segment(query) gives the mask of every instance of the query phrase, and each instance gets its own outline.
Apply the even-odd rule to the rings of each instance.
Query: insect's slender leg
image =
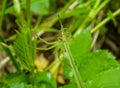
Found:
[[[52,45],[54,46],[51,46],[47,48],[37,48],[37,50],[48,50],[52,49],[56,47],[56,45]]]
[[[56,43],[57,42],[48,42],[45,40],[39,37],[38,37],[42,42],[48,45],[52,45]]]

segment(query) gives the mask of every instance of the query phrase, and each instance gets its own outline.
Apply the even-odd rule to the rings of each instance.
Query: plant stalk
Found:
[[[6,4],[7,0],[3,0],[2,10],[0,22],[0,35],[2,31],[2,23],[4,16]]]
[[[28,25],[29,29],[30,27],[30,21],[31,17],[30,6],[30,0],[26,0],[26,13]]]
[[[97,31],[98,29],[99,31],[99,28],[105,24],[110,20],[112,19],[109,17],[106,18],[101,22],[94,28],[91,30],[91,33],[93,33]],[[114,17],[118,15],[119,13],[120,15],[120,9],[119,9],[113,13],[113,15]]]
[[[75,33],[74,36],[75,34],[75,36],[81,32],[81,30],[85,29],[85,27],[87,27],[89,22],[93,20],[98,13],[105,5],[109,3],[110,0],[105,0],[101,5],[100,2],[102,0],[97,0],[93,8],[89,13],[88,16],[83,22]]]

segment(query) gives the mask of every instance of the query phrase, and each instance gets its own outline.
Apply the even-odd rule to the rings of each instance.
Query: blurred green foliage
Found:
[[[120,88],[120,76],[119,78],[120,70],[120,65],[113,55],[106,50],[99,50],[91,51],[91,45],[93,41],[92,34],[100,30],[100,35],[101,33],[103,37],[109,30],[105,25],[108,21],[112,20],[113,24],[117,27],[119,23],[116,18],[120,13],[120,5],[119,0],[63,0],[7,0],[2,0],[0,3],[0,43],[3,50],[7,53],[17,70],[17,72],[0,77],[0,88],[58,88],[56,87],[64,88],[77,88],[77,83],[73,76],[78,73],[73,73],[74,69],[70,67],[72,66],[69,61],[67,56],[62,59],[59,63],[64,64],[63,69],[64,73],[63,74],[69,81],[69,83],[62,86],[58,85],[56,81],[53,77],[52,73],[46,72],[46,71],[34,73],[34,60],[36,56],[38,42],[37,41],[39,36],[47,32],[52,33],[59,35],[65,36],[65,41],[60,38],[64,38],[60,36],[56,39],[55,43],[48,43],[51,45],[64,43],[65,47],[67,45],[68,50],[64,49],[55,45],[55,49],[57,48],[54,53],[59,58],[62,54],[67,52],[69,55],[73,56],[73,60],[75,60],[75,66],[79,73],[77,76],[81,76],[82,78],[81,83],[85,84],[80,88]],[[68,28],[62,31],[64,32],[59,32],[60,28],[58,21],[61,20],[63,26]],[[9,44],[14,49],[13,51],[9,49]],[[55,64],[59,64],[54,62],[57,60],[50,62]],[[57,17],[59,13],[60,18]],[[12,30],[15,33],[11,33]],[[71,41],[70,41],[71,35],[72,37]],[[59,51],[63,51],[62,53]]]

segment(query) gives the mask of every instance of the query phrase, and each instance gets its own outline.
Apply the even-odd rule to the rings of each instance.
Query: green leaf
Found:
[[[2,87],[5,88],[11,88],[9,86],[16,84],[27,83],[28,81],[28,76],[23,73],[14,73],[7,75],[2,75],[4,76],[0,77],[0,85],[1,87],[0,88]]]
[[[94,76],[93,80],[87,82],[87,88],[120,88],[120,68],[115,68],[117,69],[112,69],[101,73],[95,77]]]
[[[39,88],[41,85],[41,88],[57,88],[56,82],[52,75],[50,73],[44,72],[39,72],[35,74],[34,79],[35,88]]]
[[[102,50],[98,50],[92,53],[90,53],[87,55],[84,54],[84,56],[80,62],[79,63],[79,68],[81,75],[84,80],[88,80],[94,78],[95,76],[101,72],[103,72],[110,69],[115,68],[119,66],[118,62],[116,61],[114,56],[110,53],[107,52],[109,51]]]
[[[30,0],[30,7],[31,11],[40,15],[47,15],[49,13],[50,5],[51,0]],[[9,14],[8,13],[16,15],[16,14],[14,10],[14,6],[12,6],[5,9],[5,14]],[[26,0],[22,0],[20,4],[21,9],[25,8],[26,2]],[[0,12],[0,16],[2,13],[3,12]],[[51,5],[51,7],[52,7],[52,6]]]
[[[35,56],[36,52],[36,38],[34,37],[32,37],[30,29],[27,27],[23,27],[25,28],[21,28],[21,32],[18,32],[17,35],[16,41],[14,42],[14,46],[13,47],[17,56],[19,57],[19,61],[20,63],[25,69],[31,71],[29,70],[33,70],[34,66],[34,59],[36,55]]]
[[[87,81],[92,79],[101,72],[107,71],[107,70],[115,68],[119,66],[119,64],[115,59],[115,58],[112,54],[108,53],[108,51],[103,50],[99,50],[92,52],[90,52],[91,42],[92,38],[91,40],[91,36],[88,30],[86,30],[82,32],[77,36],[76,37],[72,43],[70,44],[70,48],[73,56],[76,61],[81,76],[84,81]],[[67,69],[68,73],[67,71],[67,78],[71,72],[71,70],[69,69]]]
[[[74,76],[70,65],[68,60],[65,58],[63,61],[64,65],[63,66],[63,72],[66,78],[70,80],[71,82],[73,80],[73,76]]]
[[[50,1],[48,0],[31,0],[31,10],[36,13],[41,15],[45,15],[48,14],[50,5]]]
[[[91,44],[92,40],[91,35],[89,30],[84,30],[84,31],[80,33],[80,34],[76,36],[70,45],[70,49],[74,59],[78,62],[76,63],[79,64],[79,61],[83,58],[81,57],[89,53],[90,52]]]
[[[21,84],[15,83],[17,84],[11,84],[10,83],[9,88],[33,88],[32,85],[30,85],[22,83]]]

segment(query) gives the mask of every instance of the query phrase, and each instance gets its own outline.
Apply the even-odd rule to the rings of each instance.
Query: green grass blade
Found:
[[[3,0],[2,10],[0,22],[0,35],[2,31],[1,32],[3,18],[5,10],[7,0]]]
[[[2,46],[3,48],[10,58],[17,70],[20,71],[20,67],[12,54],[9,48]],[[0,42],[5,43],[2,37],[0,35]]]

